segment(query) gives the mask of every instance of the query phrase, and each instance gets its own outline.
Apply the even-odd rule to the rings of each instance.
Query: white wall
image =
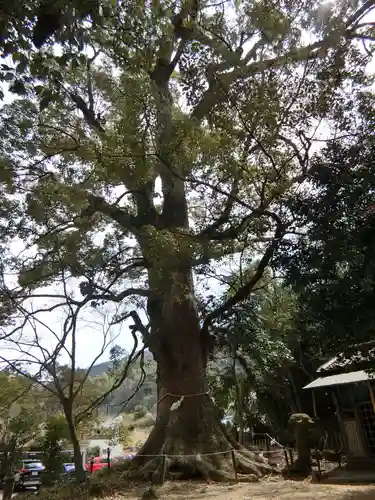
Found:
[[[88,441],[88,448],[90,448],[98,446],[100,447],[100,456],[106,457],[107,455],[107,448],[109,447],[111,451],[111,457],[121,456],[124,454],[123,451],[123,447],[120,443],[114,446],[109,446],[108,441],[109,440],[101,439],[91,439],[89,440]]]

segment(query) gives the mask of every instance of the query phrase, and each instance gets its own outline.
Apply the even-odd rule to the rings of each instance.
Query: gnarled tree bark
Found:
[[[148,439],[134,461],[129,475],[152,479],[157,482],[169,472],[171,476],[189,478],[199,476],[216,481],[234,481],[236,477],[233,465],[232,450],[235,450],[235,471],[250,475],[250,479],[255,480],[273,469],[263,457],[247,450],[238,444],[226,431],[220,420],[208,390],[206,375],[206,367],[208,354],[207,341],[202,333],[194,297],[194,290],[191,271],[184,266],[177,268],[166,270],[163,279],[150,276],[150,287],[155,289],[154,297],[149,299],[148,310],[151,322],[151,331],[149,346],[158,365],[160,392],[156,424]]]

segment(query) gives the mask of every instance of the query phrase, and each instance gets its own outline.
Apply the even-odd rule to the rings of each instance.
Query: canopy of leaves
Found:
[[[282,426],[286,421],[291,405],[296,404],[290,398],[290,382],[288,378],[291,369],[296,363],[294,356],[295,343],[299,340],[294,327],[294,317],[296,309],[296,299],[291,293],[284,289],[278,281],[266,276],[256,292],[251,295],[249,299],[234,309],[229,317],[218,324],[215,330],[217,341],[215,355],[210,367],[210,383],[218,405],[227,413],[231,414],[238,423],[238,413],[240,404],[246,423],[245,427],[252,427],[258,429],[267,425],[272,421],[273,428]]]
[[[63,2],[56,2],[56,8],[65,19],[41,52],[27,45],[32,33],[23,32],[25,61],[18,67],[19,47],[13,48],[13,64],[3,70],[19,99],[1,109],[1,212],[4,216],[1,233],[2,247],[7,250],[15,237],[23,238],[30,250],[28,257],[7,255],[6,266],[19,274],[19,287],[11,293],[19,298],[21,289],[29,291],[61,277],[62,268],[82,280],[81,292],[87,301],[101,298],[120,301],[131,296],[148,297],[149,277],[154,284],[162,270],[182,262],[207,273],[200,266],[245,249],[249,257],[259,250],[254,244],[276,234],[262,262],[263,269],[290,222],[282,206],[283,197],[299,186],[307,176],[309,151],[317,124],[323,118],[334,122],[352,95],[372,80],[363,72],[372,54],[373,25],[361,21],[372,5],[343,2],[323,14],[311,1],[273,4],[240,2],[228,17],[220,6],[212,7],[204,2],[196,4],[118,2],[98,20],[93,13],[97,4],[77,1],[69,7]],[[23,11],[9,19],[5,35],[11,38],[23,24],[17,22],[35,15],[32,3],[26,3]],[[240,301],[250,290],[249,284],[233,300]],[[366,51],[359,49],[356,40],[369,44]],[[68,28],[68,16],[73,16],[72,28]],[[14,63],[20,76],[14,80]],[[306,36],[315,41],[305,45]]]
[[[168,288],[167,299],[194,295],[189,283],[180,281],[181,269],[204,279],[232,257],[246,266],[255,261],[256,265],[236,289],[205,315],[204,330],[225,320],[226,340],[222,351],[232,357],[230,386],[237,390],[239,380],[249,409],[255,399],[257,414],[282,424],[292,404],[297,404],[290,367],[300,365],[300,343],[292,323],[294,296],[273,286],[263,295],[254,292],[279,245],[307,214],[297,215],[303,185],[318,175],[317,161],[311,170],[311,150],[322,122],[326,127],[327,139],[348,130],[364,106],[359,96],[374,80],[366,70],[373,53],[374,26],[363,19],[372,10],[372,2],[338,2],[325,10],[310,0],[269,3],[241,1],[228,13],[228,4],[212,6],[207,2],[116,2],[98,22],[93,11],[56,1],[55,24],[34,39],[42,18],[27,2],[15,18],[6,18],[5,35],[10,45],[0,78],[8,83],[15,99],[0,109],[0,246],[2,250],[4,309],[17,312],[30,297],[44,298],[40,288],[56,283],[66,285],[67,279],[81,286],[64,295],[67,305],[97,307],[102,300],[121,303],[113,322],[122,322],[131,308],[140,309],[147,297],[149,310]],[[80,388],[74,416],[91,402],[90,384],[81,384],[80,373],[59,366],[60,387]],[[133,314],[132,335],[139,329],[147,343],[149,331]],[[307,200],[305,207],[320,221],[319,207]],[[24,242],[24,252],[12,252],[15,240]],[[5,272],[14,274],[12,284],[5,277]],[[111,403],[123,404],[118,393]]]
[[[375,138],[374,133],[373,96],[365,94],[362,98],[362,124],[356,128],[353,135],[331,143],[314,158],[311,171],[310,187],[289,203],[295,216],[295,226],[298,236],[284,243],[280,260],[288,272],[288,279],[300,296],[300,319],[307,343],[310,336],[310,347],[325,354],[336,354],[353,344],[372,340],[374,335],[373,301],[375,272],[373,251],[374,245],[374,204],[375,172],[374,168]]]
[[[43,399],[40,393],[37,389],[27,378],[5,372],[0,372],[0,445],[3,451],[18,449],[22,447],[28,442],[37,437],[41,429],[42,417],[44,413],[43,408]]]

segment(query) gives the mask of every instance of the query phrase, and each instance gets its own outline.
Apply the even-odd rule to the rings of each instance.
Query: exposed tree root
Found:
[[[159,417],[151,434],[142,449],[133,461],[132,466],[128,472],[128,477],[150,481],[154,484],[162,484],[166,478],[184,479],[203,478],[208,481],[223,482],[236,482],[238,478],[237,473],[248,476],[246,481],[257,481],[262,475],[280,471],[268,464],[268,460],[261,455],[248,450],[241,446],[230,436],[217,419],[212,402],[208,398],[204,403],[192,409],[187,406],[194,403],[187,400],[182,403],[180,408],[171,413],[171,418],[167,419]]]

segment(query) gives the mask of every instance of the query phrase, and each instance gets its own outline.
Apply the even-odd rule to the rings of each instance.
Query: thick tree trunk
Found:
[[[6,476],[4,482],[4,486],[2,499],[5,500],[11,500],[13,494],[15,483],[15,479],[13,475],[11,476]]]
[[[173,279],[169,280],[166,273],[163,280],[155,284],[156,293],[147,305],[151,323],[151,333],[149,346],[158,365],[159,384],[159,398],[157,419],[153,430],[134,462],[130,475],[151,478],[156,482],[162,482],[169,471],[172,477],[192,477],[199,476],[218,481],[234,481],[236,476],[233,465],[233,454],[231,450],[235,448],[236,470],[251,474],[251,478],[255,480],[262,476],[262,472],[272,470],[267,460],[244,449],[229,436],[220,421],[209,393],[206,378],[207,349],[205,340],[202,336],[195,302],[191,274],[180,270],[178,274],[173,272]]]
[[[3,497],[2,495],[3,500],[9,500],[12,498],[15,484],[14,466],[15,454],[15,449],[16,447],[15,443],[11,442],[7,456],[5,465],[4,488],[3,493]]]

